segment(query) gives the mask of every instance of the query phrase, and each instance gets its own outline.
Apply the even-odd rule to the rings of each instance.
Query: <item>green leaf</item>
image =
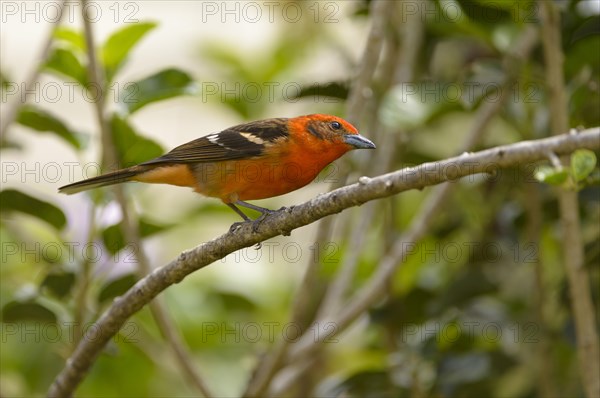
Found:
[[[101,58],[105,69],[107,81],[110,83],[131,50],[146,33],[155,28],[158,24],[151,22],[146,22],[127,26],[119,30],[111,35],[104,44],[101,50]]]
[[[18,142],[3,137],[0,141],[0,150],[5,149],[9,149],[22,150],[23,146]]]
[[[191,93],[193,89],[193,81],[190,75],[178,69],[171,68],[164,70],[133,83],[126,85],[120,100],[130,114],[140,109],[150,103],[174,97]]]
[[[57,73],[62,77],[68,77],[72,78],[85,87],[88,82],[86,70],[76,55],[72,51],[62,48],[55,48],[49,57],[44,67],[49,70]]]
[[[82,32],[78,31],[65,27],[58,27],[54,32],[54,38],[63,42],[67,43],[72,46],[76,49],[81,51],[84,53],[87,47],[86,46],[85,39]]]
[[[557,186],[564,183],[568,177],[568,172],[565,170],[559,170],[555,168],[550,166],[545,165],[537,168],[534,174],[534,176],[538,181]]]
[[[75,281],[75,273],[70,272],[59,271],[61,272],[52,272],[47,275],[41,283],[41,287],[46,289],[55,296],[59,298],[65,297],[71,290],[74,285]]]
[[[11,301],[4,306],[2,310],[2,321],[6,323],[25,321],[34,321],[46,323],[55,323],[57,320],[56,314],[41,304],[31,301],[23,302],[15,301]]]
[[[108,251],[112,254],[114,254],[121,250],[125,245],[125,239],[121,227],[123,223],[118,223],[108,227],[102,231],[102,238],[105,246]]]
[[[57,207],[47,202],[38,199],[16,190],[12,189],[7,189],[0,192],[0,213],[15,211],[30,215],[40,219],[60,230],[66,225],[66,218],[63,212]]]
[[[137,279],[134,274],[126,274],[126,275],[111,281],[103,286],[99,294],[97,299],[99,303],[103,303],[106,301],[119,296],[123,294],[136,283]]]
[[[33,106],[23,106],[19,112],[17,119],[17,122],[38,132],[50,132],[55,134],[77,149],[82,149],[87,139],[87,135],[70,130],[62,121],[49,113]]]
[[[347,99],[349,91],[348,83],[336,82],[331,82],[324,84],[319,84],[317,83],[309,86],[305,86],[301,88],[300,92],[296,95],[291,96],[292,99],[305,97],[309,97],[315,100],[324,98]]]
[[[124,167],[135,165],[159,156],[165,152],[159,144],[152,140],[144,137],[136,133],[132,126],[124,119],[114,114],[111,120],[111,129],[119,160]]]
[[[11,82],[9,77],[4,73],[0,71],[0,88],[3,90],[7,89],[9,85]]]
[[[597,162],[596,154],[590,150],[584,149],[579,149],[574,152],[571,157],[571,172],[575,181],[579,182],[587,178],[594,169]]]
[[[228,292],[215,292],[215,295],[220,298],[224,306],[226,312],[230,314],[236,312],[250,313],[256,309],[256,305],[250,300],[242,295],[236,293]]]
[[[102,236],[104,244],[108,251],[112,254],[117,253],[127,245],[123,232],[123,222],[118,223],[108,227],[102,231]],[[140,236],[143,238],[150,236],[165,230],[173,226],[172,224],[164,225],[157,224],[141,218],[139,222]]]
[[[511,17],[511,12],[518,8],[518,3],[522,1],[504,0],[499,2],[494,0],[476,0],[478,1],[469,2],[468,7],[464,7],[464,12],[468,15],[470,19],[476,23],[488,26],[494,24],[504,23],[505,24],[516,20]]]

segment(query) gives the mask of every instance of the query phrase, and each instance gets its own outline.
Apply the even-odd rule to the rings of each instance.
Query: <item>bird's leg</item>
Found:
[[[258,206],[239,200],[234,203],[236,204],[262,213],[260,217],[253,221],[249,219],[242,211],[233,204],[227,204],[235,211],[243,217],[245,221],[252,221],[253,223],[253,232],[257,232],[259,226],[269,214],[274,213],[274,211],[270,209]]]
[[[252,230],[253,232],[257,232],[260,225],[269,214],[274,213],[274,211],[270,209],[258,206],[239,200],[235,203],[244,207],[260,212],[261,214],[257,219],[253,221],[253,225]]]
[[[232,203],[227,203],[228,206],[244,219],[245,222],[251,222],[252,220],[244,213],[237,207]]]
[[[232,203],[225,203],[233,210],[245,220],[242,222],[236,222],[232,224],[230,228],[230,232],[234,231],[243,224],[247,222],[252,222],[252,220],[244,213],[237,207]]]
[[[234,203],[239,205],[259,212],[263,215],[265,214],[269,214],[274,212],[274,210],[273,210],[255,205],[250,203],[239,200]]]

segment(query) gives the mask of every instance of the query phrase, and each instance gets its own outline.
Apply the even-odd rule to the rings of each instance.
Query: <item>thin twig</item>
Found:
[[[237,250],[254,245],[275,236],[288,234],[295,229],[353,206],[358,206],[372,200],[388,197],[409,190],[422,188],[474,174],[489,173],[492,168],[504,168],[543,160],[548,150],[563,155],[582,148],[600,150],[600,126],[574,134],[567,134],[545,139],[521,142],[489,149],[401,170],[372,178],[364,178],[358,183],[343,187],[291,208],[276,212],[266,217],[256,232],[250,223],[241,225],[239,229],[227,233],[180,255],[170,263],[157,269],[139,281],[123,295],[117,298],[96,323],[95,333],[92,338],[85,337],[48,390],[49,397],[63,397],[71,395],[77,386],[82,381],[104,346],[120,329],[129,317],[141,309],[161,292],[173,284],[180,282],[189,274],[210,264]],[[351,320],[341,317],[339,321],[348,325]],[[318,340],[322,342],[328,335],[319,334]]]
[[[547,323],[544,309],[547,303],[546,284],[543,277],[544,273],[542,261],[536,249],[529,260],[533,262],[534,286],[532,293],[536,317],[536,321],[540,326],[540,335],[539,342],[535,348],[535,362],[536,366],[538,395],[549,398],[561,396],[554,382],[555,378],[553,377],[554,369],[551,353],[552,336],[547,331]],[[540,195],[540,186],[536,184],[525,184],[523,201],[525,208],[526,215],[525,238],[525,243],[539,249],[543,224],[542,201]],[[533,175],[529,174],[523,177],[530,179]]]
[[[589,275],[584,265],[584,249],[578,212],[579,206],[576,192],[564,189],[559,191],[558,195],[562,228],[562,237],[564,261],[570,293],[570,301],[574,317],[579,365],[584,390],[588,398],[600,397],[600,351],[598,333],[596,329],[596,314],[591,296]],[[561,47],[562,40],[560,27],[560,15],[554,3],[549,1],[540,1],[541,26],[547,79],[549,95],[550,117],[552,133],[557,134],[568,129],[568,114],[567,93],[564,81],[563,70],[564,58]]]
[[[74,338],[72,350],[73,352],[83,335],[83,329],[86,321],[85,316],[87,303],[88,291],[90,284],[92,264],[90,260],[93,256],[85,255],[81,264],[81,269],[76,281],[78,281],[75,295],[74,324]],[[89,210],[89,224],[87,230],[87,238],[86,242],[92,242],[94,238],[96,225],[95,224],[95,210],[92,205]]]
[[[369,96],[368,94],[373,76],[377,67],[383,45],[384,33],[384,27],[394,2],[383,0],[376,0],[371,3],[372,25],[362,57],[360,65],[349,94],[347,109],[347,119],[353,123],[358,123]],[[249,382],[244,396],[253,397],[262,395],[285,355],[290,341],[283,338],[257,367],[252,378]],[[298,322],[305,317],[308,306],[316,300],[310,299],[316,296],[312,292],[315,288],[320,262],[311,257],[291,311],[291,322]],[[334,224],[330,218],[321,222],[318,228],[315,244],[319,245],[328,240],[319,238],[330,236]],[[343,186],[348,176],[347,171],[341,171],[337,183],[331,184],[333,189]]]
[[[345,295],[352,283],[367,234],[368,227],[373,223],[376,208],[374,203],[369,203],[362,210],[357,225],[351,228],[348,253],[345,254],[345,259],[334,279],[330,285],[320,307],[317,315],[317,319],[324,319],[338,311],[341,306]],[[384,153],[380,159],[381,163],[377,162],[379,167],[374,167],[374,174],[377,175],[381,174],[387,170],[390,163],[392,151],[394,147],[392,143],[388,142],[382,146]],[[390,133],[382,138],[389,141],[393,138]]]
[[[395,84],[399,84],[412,82],[415,78],[418,58],[422,48],[422,44],[425,30],[424,27],[424,19],[422,13],[416,13],[408,12],[405,14],[400,14],[402,20],[399,29],[401,29],[403,41],[402,39],[401,51],[398,54],[397,67],[395,73],[394,80]],[[401,12],[406,11],[406,8],[400,6]]]
[[[295,297],[294,302],[290,311],[291,313],[289,324],[298,325],[303,325],[310,322],[308,319],[310,306],[314,301],[313,297],[319,294],[318,272],[321,264],[319,256],[309,256],[309,260],[308,265]],[[243,396],[248,398],[264,396],[266,390],[271,380],[282,363],[286,355],[288,347],[291,343],[292,339],[280,339],[276,344],[255,369],[254,374],[249,383]],[[333,218],[330,217],[325,219],[321,220],[315,239],[315,245],[322,245],[323,242],[328,242],[332,230]],[[307,329],[301,326],[302,331]]]
[[[64,12],[63,12],[65,4],[68,0],[63,0],[59,5],[57,18],[53,22],[53,26],[42,48],[38,61],[30,73],[28,78],[26,78],[21,87],[27,90],[36,83],[43,68],[44,63],[46,62],[54,39],[54,34],[60,25]],[[13,123],[17,116],[20,109],[25,103],[22,95],[17,95],[11,105],[7,107],[7,111],[3,116],[0,122],[0,143],[6,140],[7,133],[9,126]]]
[[[349,252],[345,256],[345,260],[327,292],[322,304],[317,318],[323,319],[339,310],[341,303],[353,280],[365,239],[367,228],[372,222],[375,212],[374,206],[370,205],[363,210],[355,227],[351,229],[350,243],[348,247]],[[410,83],[414,77],[414,67],[417,62],[423,30],[423,22],[421,17],[417,12],[406,16],[406,24],[401,26],[403,39],[401,50],[396,55],[394,51],[389,51],[388,58],[383,61],[385,71],[384,76],[388,81],[381,85],[385,87],[392,84]],[[381,142],[381,156],[378,162],[370,162],[370,172],[375,175],[388,171],[395,154],[395,140],[403,135],[399,132],[393,132],[384,127],[379,126],[379,119],[377,118],[374,123],[377,127],[374,131],[381,132],[376,142]],[[393,37],[389,37],[387,42],[391,47]],[[396,77],[393,79],[393,69],[397,69]],[[393,9],[383,10],[392,13]],[[394,64],[398,61],[398,67]],[[384,17],[389,18],[389,14]]]
[[[517,59],[512,52],[505,61],[507,64],[507,72],[510,77],[502,87],[498,96],[494,94],[495,98],[494,101],[485,101],[475,117],[474,124],[460,148],[459,152],[469,151],[477,144],[492,118],[498,113],[508,97],[507,94],[508,90],[515,78],[511,73],[514,69],[510,61]],[[534,28],[528,28],[522,35],[515,48],[519,55],[519,59],[525,58],[530,52],[537,40],[537,34]],[[333,290],[338,299],[331,298],[332,303],[327,307],[329,311],[324,311],[322,314],[333,313],[339,309],[339,305],[342,295],[346,291],[351,279],[351,275],[345,275],[345,277],[339,279],[342,283]],[[447,193],[444,187],[440,186],[432,194],[432,203],[442,203],[442,199],[446,197]],[[416,57],[417,54],[412,49],[413,45],[406,44],[404,47],[411,57]],[[404,71],[400,75],[406,77],[410,77],[409,72],[411,67],[399,68]],[[353,265],[351,260],[347,273],[352,273]],[[419,35],[415,34],[411,36],[415,40],[419,40]],[[361,244],[357,239],[355,245]],[[356,247],[354,244],[350,247]]]
[[[100,91],[95,102],[96,117],[100,127],[103,153],[103,164],[110,167],[117,165],[117,150],[113,140],[112,133],[107,121],[104,109],[104,93],[106,86],[100,65],[96,56],[94,34],[90,21],[85,11],[85,4],[88,0],[82,0],[82,5],[85,35],[88,57],[88,72],[90,81]],[[182,339],[160,300],[155,300],[149,305],[154,320],[165,341],[169,344],[179,365],[187,378],[198,391],[207,398],[212,396],[202,378],[196,371]],[[129,209],[128,203],[125,197],[122,186],[116,185],[113,189],[122,214],[124,238],[133,245],[135,249],[133,254],[138,267],[140,278],[150,273],[152,270],[143,248],[137,221]]]
[[[149,303],[149,307],[154,320],[161,334],[172,350],[178,363],[184,374],[191,384],[204,396],[208,398],[213,396],[202,378],[197,372],[183,340],[172,320],[168,315],[162,300],[157,299]],[[138,265],[138,271],[140,278],[146,276],[152,271],[149,262],[143,249],[142,242],[134,215],[130,212],[121,186],[115,186],[116,190],[117,200],[121,208],[124,227],[124,235],[127,241],[134,245],[135,249],[133,253],[134,259]]]
[[[366,100],[370,95],[371,80],[373,76],[378,63],[383,45],[385,23],[387,20],[394,5],[394,1],[380,0],[374,0],[371,5],[372,25],[364,52],[361,58],[361,64],[347,101],[347,117],[350,122],[356,123],[360,120],[361,110]]]
[[[103,156],[102,162],[105,166],[109,165],[116,168],[116,157],[111,132],[104,113],[104,99],[105,85],[97,57],[93,31],[90,20],[86,12],[86,6],[87,0],[81,0],[82,4],[82,16],[84,24],[84,29],[88,61],[87,67],[88,79],[90,83],[88,89],[93,88],[98,91],[93,97],[96,101],[93,101],[97,122],[99,125],[101,135]]]

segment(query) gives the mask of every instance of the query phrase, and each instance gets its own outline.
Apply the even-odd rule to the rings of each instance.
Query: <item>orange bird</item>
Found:
[[[246,221],[251,221],[236,205],[256,210],[264,215],[271,211],[244,201],[268,198],[284,194],[303,187],[313,180],[323,168],[350,150],[375,148],[374,143],[359,134],[356,128],[346,121],[336,116],[316,114],[291,118],[273,118],[238,125],[197,139],[177,147],[164,155],[137,165],[60,187],[59,192],[69,194],[103,186],[132,181],[151,183],[159,183],[190,187],[202,195],[219,198]]]

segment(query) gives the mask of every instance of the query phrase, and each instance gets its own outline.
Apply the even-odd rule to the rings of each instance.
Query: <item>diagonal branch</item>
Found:
[[[188,275],[235,251],[255,244],[281,234],[288,234],[293,230],[350,207],[357,206],[373,200],[391,196],[412,189],[418,189],[448,181],[453,181],[468,175],[494,172],[499,168],[534,162],[545,159],[547,153],[567,154],[579,148],[600,149],[600,128],[592,128],[577,134],[567,134],[541,140],[525,141],[438,161],[400,170],[373,178],[362,178],[359,182],[319,196],[300,205],[276,212],[265,219],[256,232],[252,232],[254,225],[245,224],[235,231],[224,234],[189,251],[181,253],[178,258],[158,269],[139,281],[122,296],[116,299],[111,306],[98,320],[92,337],[85,336],[49,389],[48,396],[53,397],[70,396],[86,374],[110,338],[117,333],[129,317],[141,309],[166,288],[181,281]],[[342,319],[346,326],[351,323],[352,319]]]

